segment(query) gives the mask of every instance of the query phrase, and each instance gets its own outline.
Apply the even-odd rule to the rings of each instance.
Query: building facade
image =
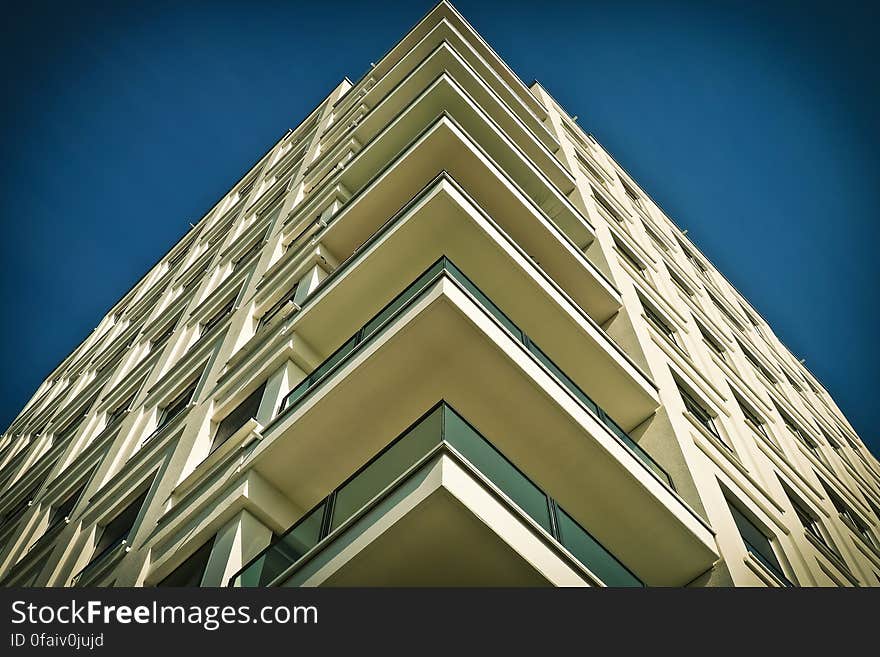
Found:
[[[732,586],[878,586],[880,573],[880,467],[824,388],[742,297],[596,140],[583,131],[540,84],[525,85],[451,5],[441,2],[357,82],[341,82],[296,129],[287,132],[108,313],[90,336],[48,376],[0,441],[0,576],[6,586],[311,586],[368,585]]]

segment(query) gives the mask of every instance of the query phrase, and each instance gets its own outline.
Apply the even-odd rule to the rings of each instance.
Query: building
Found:
[[[107,314],[90,336],[48,376],[0,441],[0,574],[5,585],[62,586],[270,585],[877,586],[880,582],[880,467],[821,384],[777,338],[760,316],[593,137],[582,130],[539,83],[526,86],[452,6],[442,1],[356,83],[344,80],[294,129],[285,134]]]

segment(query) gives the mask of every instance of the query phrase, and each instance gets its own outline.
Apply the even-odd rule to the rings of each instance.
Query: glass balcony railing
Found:
[[[323,541],[332,539],[342,525],[403,482],[401,477],[427,461],[441,450],[451,448],[497,487],[516,505],[608,586],[628,587],[643,586],[642,582],[521,471],[445,402],[441,402],[367,463],[232,577],[229,585],[240,587],[266,586],[273,583]]]
[[[669,488],[673,488],[670,477],[660,465],[585,393],[506,315],[445,256],[439,259],[287,394],[280,405],[279,414],[290,412],[310,394],[319,388],[332,372],[360,348],[377,336],[393,317],[411,303],[439,277],[445,275],[456,281],[517,340],[558,379],[563,386],[605,425],[618,440],[623,444],[657,477]]]

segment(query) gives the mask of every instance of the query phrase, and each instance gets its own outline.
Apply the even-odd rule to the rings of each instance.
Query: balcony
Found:
[[[511,317],[544,348],[545,352],[625,428],[629,430],[649,417],[658,406],[656,391],[650,380],[585,312],[503,232],[448,176],[441,176],[397,215],[358,247],[355,254],[342,264],[306,299],[304,309],[290,324],[302,341],[318,354],[328,354],[345,341],[356,328],[365,323],[400,290],[443,255],[456,262]],[[320,238],[322,245],[351,244],[352,231],[360,231],[356,217],[348,215],[334,220]]]
[[[410,103],[442,77],[446,77],[459,91],[461,96],[480,109],[533,163],[546,176],[566,195],[575,189],[574,179],[535,132],[520,120],[456,49],[447,41],[442,41],[426,56],[419,61],[413,60],[407,68],[395,71],[377,84],[362,101],[373,105],[352,133],[360,143],[364,143],[389,123]],[[452,112],[452,106],[445,107],[441,102],[430,102],[435,109],[447,109]]]
[[[584,254],[584,249],[596,239],[593,228],[553,182],[537,168],[534,164],[448,74],[441,74],[378,134],[372,133],[383,126],[366,121],[356,134],[367,143],[342,168],[326,179],[322,187],[312,192],[295,212],[290,225],[286,243],[293,241],[307,221],[313,220],[332,200],[334,191],[341,188],[357,194],[357,203],[369,217],[365,225],[375,229],[377,218],[390,216],[442,171],[448,171],[480,205],[524,248],[545,266],[552,276],[580,295],[592,292],[595,305],[584,306],[600,324],[619,308],[618,294]]]
[[[567,373],[555,365],[505,313],[445,258],[363,327],[285,399],[283,411],[263,430],[263,439],[244,460],[242,469],[253,468],[300,509],[312,508],[331,493],[333,487],[384,447],[388,436],[398,434],[418,411],[444,398],[468,418],[482,435],[492,436],[495,444],[511,461],[528,469],[530,479],[563,507],[567,513],[649,585],[682,585],[709,567],[717,557],[711,531],[670,488],[662,470],[596,407]]]
[[[442,275],[451,277],[470,293],[495,320],[520,341],[527,351],[550,371],[575,397],[604,423],[608,429],[633,451],[658,478],[671,487],[672,483],[667,473],[634,441],[584,392],[506,315],[469,279],[445,255],[429,268],[350,338],[320,365],[307,376],[284,397],[279,412],[286,411],[299,402],[342,362],[349,357],[362,345],[376,335],[387,321],[416,298],[433,280]]]
[[[472,66],[503,101],[537,136],[552,151],[558,150],[558,142],[542,122],[546,115],[546,109],[509,67],[497,55],[452,6],[442,3],[437,6],[399,42],[369,71],[366,83],[358,82],[347,96],[342,99],[336,109],[340,116],[345,115],[359,96],[369,102],[383,95],[398,82],[401,77],[442,43],[447,44]]]
[[[555,502],[449,406],[441,402],[344,482],[236,574],[230,583],[235,586],[264,586],[285,581],[308,560],[316,561],[317,554],[353,530],[358,521],[402,489],[442,452],[450,453],[484,486],[500,493],[525,530],[561,546],[594,576],[585,579],[611,586],[642,586],[640,581]],[[379,582],[422,584],[432,579],[431,574],[440,572],[443,583],[546,583],[510,552],[500,548],[497,536],[488,537],[460,515],[469,501],[461,498],[459,509],[447,499],[438,502],[432,490],[433,503],[423,501],[396,523],[410,526],[405,543],[396,542],[400,529],[384,528],[382,544],[396,543],[395,548],[382,559],[371,539],[369,567],[351,562],[365,560],[359,553],[355,559],[347,558],[344,567],[334,567],[332,581],[364,584],[363,575]],[[481,553],[504,553],[503,562],[517,565],[504,572],[495,564],[488,573],[473,569],[474,562],[482,562]],[[450,553],[467,544],[467,558],[450,558]],[[407,566],[401,567],[400,549],[408,550]],[[412,550],[413,543],[426,547],[433,542],[435,548]],[[447,541],[451,532],[456,532],[456,541]],[[444,543],[442,550],[435,549],[438,543]]]
[[[440,117],[447,117],[466,134],[480,156],[499,169],[518,191],[556,223],[581,250],[594,240],[594,234],[586,219],[568,199],[560,187],[563,181],[551,179],[496,123],[475,101],[459,83],[447,73],[442,73],[402,109],[390,117],[379,111],[385,104],[405,100],[404,95],[388,98],[376,111],[376,121],[366,117],[352,134],[363,145],[336,177],[325,178],[325,183],[336,178],[349,190],[358,190],[401,153],[422,140],[423,133],[427,132]],[[427,181],[444,167],[458,177],[451,168],[457,164],[457,151],[438,144],[432,168],[427,174]],[[478,189],[480,179],[473,178]]]
[[[314,190],[296,212],[288,230],[287,243],[294,240],[304,226],[331,201],[333,191],[340,188],[356,193],[358,210],[345,213],[369,217],[363,224],[364,237],[377,227],[376,219],[390,216],[441,172],[447,171],[493,219],[579,301],[597,322],[602,323],[620,308],[619,295],[583,252],[595,239],[594,229],[567,198],[467,95],[450,75],[442,74],[382,131],[370,139],[343,167],[324,179],[323,187]],[[346,251],[335,251],[338,258],[345,257]]]

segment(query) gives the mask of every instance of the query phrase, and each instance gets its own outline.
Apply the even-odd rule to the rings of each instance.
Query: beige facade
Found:
[[[290,131],[115,305],[87,339],[52,372],[0,441],[0,574],[5,585],[62,586],[240,585],[880,586],[880,467],[821,384],[777,338],[760,316],[593,137],[582,130],[538,82],[526,87],[451,5],[436,6],[358,82],[342,81],[296,129]]]

